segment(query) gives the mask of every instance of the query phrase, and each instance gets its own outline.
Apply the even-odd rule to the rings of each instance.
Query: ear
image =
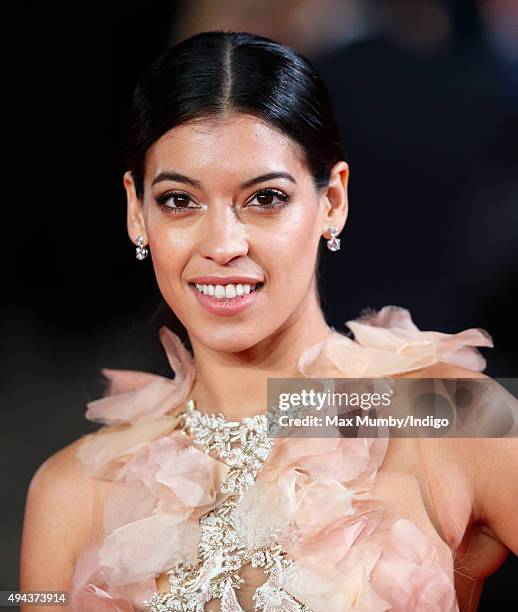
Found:
[[[147,237],[141,200],[138,198],[132,173],[129,171],[125,171],[123,178],[123,182],[127,197],[127,229],[131,241],[135,244],[137,237],[141,235],[144,236],[144,244],[147,243]]]
[[[340,161],[335,163],[331,170],[328,185],[323,191],[322,195],[324,202],[324,211],[322,232],[327,234],[328,240],[331,236],[329,233],[329,227],[333,225],[338,228],[338,234],[341,233],[346,222],[348,213],[348,195],[347,190],[349,175],[349,165],[344,161]]]

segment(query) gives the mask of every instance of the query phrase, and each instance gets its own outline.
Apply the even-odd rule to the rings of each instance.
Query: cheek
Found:
[[[285,285],[296,286],[299,282],[305,287],[308,279],[312,276],[319,243],[318,209],[314,203],[314,210],[308,215],[307,206],[313,205],[311,204],[296,209],[276,230],[268,235],[265,251],[273,280],[280,280]]]
[[[174,219],[169,219],[168,216],[151,203],[149,203],[146,210],[146,227],[150,250],[157,272],[164,272],[176,270],[180,267],[186,252],[191,244],[192,238],[188,232],[182,232],[180,228],[174,223]]]
[[[168,300],[173,299],[176,292],[175,289],[180,281],[182,271],[185,266],[185,261],[188,256],[187,249],[180,236],[164,223],[154,225],[152,224],[148,225],[148,236],[150,252],[151,257],[157,282],[163,294],[167,296]]]

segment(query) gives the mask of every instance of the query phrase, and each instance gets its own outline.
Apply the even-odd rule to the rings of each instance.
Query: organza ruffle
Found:
[[[303,352],[298,360],[298,368],[302,374],[308,377],[367,377],[388,376],[429,366],[438,362],[446,362],[477,371],[483,371],[487,365],[485,359],[475,347],[493,347],[493,340],[486,330],[478,328],[471,328],[454,334],[432,331],[421,331],[415,325],[408,310],[401,307],[389,305],[384,307],[379,311],[369,311],[357,319],[348,321],[347,325],[354,334],[354,340],[333,328],[326,339]]]
[[[285,589],[316,612],[407,610],[453,612],[459,609],[451,576],[440,566],[435,547],[411,521],[401,518],[387,521],[382,503],[371,491],[387,452],[387,438],[330,438],[316,439],[278,438],[254,485],[245,495],[236,512],[236,525],[245,546],[258,546],[275,536],[281,541],[293,563],[286,575]],[[102,540],[85,549],[78,559],[73,577],[72,610],[86,612],[97,610],[123,611],[144,610],[142,600],[156,588],[155,576],[181,561],[195,562],[200,535],[198,517],[218,506],[225,497],[218,489],[229,467],[196,447],[191,438],[178,430],[178,413],[189,395],[195,376],[194,361],[177,336],[164,327],[159,334],[176,377],[172,380],[149,373],[103,369],[109,381],[105,397],[89,403],[86,418],[105,424],[99,431],[85,436],[77,455],[90,475],[111,481],[105,503]],[[355,336],[354,340],[333,329],[324,341],[303,351],[297,364],[302,374],[309,377],[345,376],[386,376],[443,361],[481,371],[486,363],[474,346],[493,346],[486,331],[472,328],[456,334],[419,331],[405,308],[388,306],[347,323]]]

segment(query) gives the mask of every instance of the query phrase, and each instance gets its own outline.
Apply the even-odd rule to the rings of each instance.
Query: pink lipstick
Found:
[[[264,283],[258,283],[255,289],[251,291],[247,294],[239,295],[230,298],[224,297],[217,297],[205,294],[201,291],[193,284],[189,283],[190,286],[200,304],[211,313],[222,316],[231,316],[242,312],[256,303]]]

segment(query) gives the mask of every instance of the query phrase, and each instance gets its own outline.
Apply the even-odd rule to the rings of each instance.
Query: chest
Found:
[[[303,511],[297,514],[299,521],[307,521],[310,513],[328,523],[322,531],[306,532],[306,545],[292,548],[297,563],[301,560],[315,562],[305,579],[307,586],[299,583],[279,589],[273,572],[254,565],[245,553],[234,575],[235,580],[234,599],[220,592],[221,598],[215,597],[205,604],[204,610],[240,610],[269,609],[255,606],[259,595],[285,600],[286,609],[297,611],[341,611],[352,606],[365,586],[361,576],[368,575],[372,610],[388,610],[394,590],[399,589],[399,606],[414,604],[402,603],[408,593],[407,575],[441,580],[444,592],[445,610],[454,610],[454,574],[452,549],[441,537],[433,503],[414,441],[401,439],[392,441],[374,480],[368,485],[366,480],[356,491],[354,502],[347,498],[339,487],[316,491],[307,486],[304,498],[297,499],[298,511],[309,501]],[[200,563],[210,557],[215,560],[213,576],[224,574],[225,563],[217,555],[232,539],[232,529],[225,531],[225,521],[217,521],[226,514],[218,509],[200,520],[201,538],[210,554],[200,554]],[[262,506],[268,510],[270,519],[276,521],[271,505],[262,505],[262,498],[259,494],[246,511],[257,517]],[[157,577],[157,592],[166,593],[170,590],[169,576],[164,572]],[[290,503],[289,497],[273,498],[278,503],[277,514],[283,515],[285,503]],[[414,597],[428,597],[416,580]],[[185,587],[193,583],[184,576],[180,580]],[[246,527],[238,535],[246,540]],[[306,597],[297,598],[296,593],[304,593]],[[199,579],[203,571],[193,573]],[[232,545],[225,551],[232,555]]]

